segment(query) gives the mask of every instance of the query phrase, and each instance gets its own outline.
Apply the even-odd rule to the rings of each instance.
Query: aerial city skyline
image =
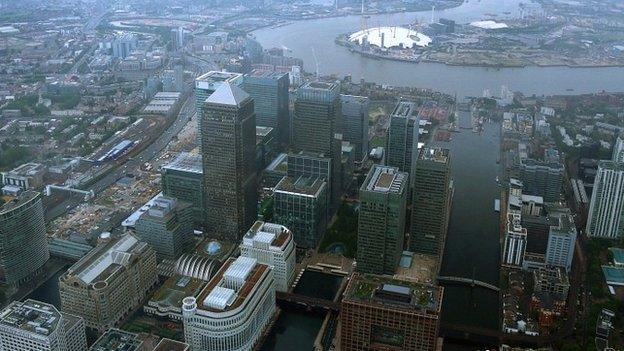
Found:
[[[622,350],[624,303],[624,5],[618,0],[551,1],[483,0],[364,1],[360,0],[252,0],[0,1],[0,351],[244,351],[321,350],[325,351]]]

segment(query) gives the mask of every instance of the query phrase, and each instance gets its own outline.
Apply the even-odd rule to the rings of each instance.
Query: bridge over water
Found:
[[[469,285],[473,287],[477,286],[498,292],[500,291],[500,288],[492,284],[477,280],[473,278],[469,278],[450,276],[438,276],[437,280],[440,282],[455,283]]]

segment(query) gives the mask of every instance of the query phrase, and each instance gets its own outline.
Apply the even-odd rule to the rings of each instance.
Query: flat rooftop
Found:
[[[407,173],[398,171],[398,168],[383,166],[376,166],[371,172],[364,184],[365,189],[369,191],[387,193],[401,193],[403,190],[407,181],[408,177]]]
[[[416,110],[416,104],[412,102],[408,101],[400,101],[395,107],[391,115],[393,117],[411,118],[415,118],[416,116],[415,112]]]
[[[122,351],[134,351],[138,350],[142,343],[136,334],[116,329],[109,329],[94,343],[90,349],[90,351],[109,351],[113,350]]]
[[[47,336],[57,328],[61,318],[61,314],[53,305],[29,299],[23,302],[15,301],[5,308],[0,314],[0,323],[4,325],[19,329],[28,332]]]
[[[301,176],[296,179],[286,176],[279,182],[275,188],[274,192],[285,192],[300,195],[314,197],[318,197],[321,191],[326,185],[325,181],[317,177],[309,177]]]
[[[0,216],[12,211],[25,204],[31,201],[41,193],[34,191],[26,191],[22,193],[17,197],[12,198],[1,206],[0,207]]]
[[[216,71],[211,71],[196,78],[196,82],[206,82],[210,83],[219,82],[232,81],[243,76],[239,73],[230,72]]]
[[[354,274],[345,292],[345,300],[360,301],[406,310],[410,310],[419,311],[423,310],[439,312],[441,308],[442,296],[443,288],[432,285],[414,282],[399,280],[388,277],[364,274]]]
[[[278,248],[282,248],[282,246],[288,242],[288,239],[292,237],[292,233],[283,225],[260,221],[256,221],[244,236],[243,243],[250,246],[253,246],[255,242],[265,243],[272,247]]]
[[[326,90],[333,90],[339,88],[337,83],[331,82],[310,82],[305,84],[300,88],[305,89]]]
[[[197,154],[186,152],[181,152],[172,162],[162,167],[167,170],[172,170],[176,171],[193,173],[198,174],[203,174],[203,163],[201,154]]]
[[[183,299],[188,296],[197,296],[202,290],[206,283],[205,281],[198,279],[176,274],[168,279],[163,284],[154,294],[150,300],[150,302],[156,303],[161,307],[172,307],[181,308]]]
[[[274,71],[272,70],[255,69],[249,73],[248,74],[249,77],[266,78],[272,79],[276,79],[276,80],[284,76],[287,73]]]
[[[6,173],[5,172],[5,176],[22,176],[26,177],[29,176],[33,176],[40,172],[44,170],[45,167],[41,164],[37,163],[26,163],[21,165]]]
[[[182,342],[176,341],[169,339],[162,339],[156,346],[153,350],[154,351],[185,351],[190,349],[190,346],[187,344]]]
[[[419,160],[424,160],[433,161],[438,163],[447,164],[449,160],[449,155],[450,151],[448,149],[440,148],[435,148],[425,147],[421,149],[419,156]]]

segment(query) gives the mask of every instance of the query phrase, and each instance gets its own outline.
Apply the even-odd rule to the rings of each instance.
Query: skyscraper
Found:
[[[162,167],[162,189],[165,196],[172,197],[192,204],[194,226],[197,228],[203,228],[205,217],[204,211],[203,196],[204,189],[203,182],[203,176],[202,155],[182,152],[170,163]]]
[[[209,96],[216,91],[218,87],[224,84],[228,84],[240,86],[243,82],[243,75],[239,73],[214,71],[211,71],[196,78],[195,83],[195,91],[196,97],[195,105],[198,113],[198,117],[200,117],[204,103]],[[197,120],[201,123],[201,119]]]
[[[617,138],[615,143],[613,147],[612,160],[613,161],[615,162],[624,163],[624,133],[620,133]]]
[[[376,165],[372,168],[360,189],[360,210],[358,223],[357,254],[357,268],[359,272],[378,274],[394,274],[403,249],[405,229],[405,215],[408,186],[408,174],[400,171],[396,168]]]
[[[191,204],[179,201],[174,198],[166,197],[160,197],[154,201],[154,204],[145,212],[140,216],[136,223],[136,233],[139,238],[151,246],[156,252],[158,259],[167,259],[172,260],[176,259],[189,248],[192,243],[193,228],[192,211]]]
[[[414,187],[412,194],[412,213],[410,237],[410,251],[434,255],[441,257],[446,237],[450,212],[452,191],[451,186],[451,161],[449,149],[440,148],[422,148],[418,154],[412,175]]]
[[[507,216],[506,233],[503,248],[503,256],[501,262],[502,266],[515,267],[517,268],[522,266],[527,244],[527,229],[521,226],[521,214],[518,212],[508,212]]]
[[[523,193],[533,195],[542,196],[545,202],[559,202],[564,174],[564,166],[559,162],[543,162],[532,159],[524,159],[520,165],[520,179],[524,186]]]
[[[344,140],[348,141],[354,146],[355,156],[355,161],[360,162],[368,155],[369,149],[368,143],[369,139],[369,97],[349,95],[341,95],[342,110],[341,131]]]
[[[244,77],[243,89],[254,99],[256,118],[256,125],[275,128],[279,140],[282,145],[288,145],[290,140],[289,92],[289,81],[287,73],[261,70],[255,70]]]
[[[85,322],[82,318],[58,311],[53,305],[30,299],[23,302],[14,301],[2,310],[0,314],[0,351],[86,351],[87,345],[85,326]]]
[[[355,273],[349,281],[342,300],[340,346],[342,351],[403,350],[434,351],[438,346],[438,336],[440,315],[443,295],[443,288],[419,283],[402,281],[384,277]]]
[[[46,229],[42,201],[40,193],[33,191],[25,191],[0,207],[0,282],[15,286],[29,279],[36,272],[42,268],[50,256],[46,238]]]
[[[254,222],[257,214],[257,186],[255,157],[256,131],[254,108],[254,100],[246,93],[236,86],[226,83],[219,86],[215,92],[206,99],[203,109],[200,134],[203,163],[205,209],[206,213],[206,233],[237,242]]]
[[[313,248],[317,246],[321,237],[324,235],[327,224],[327,203],[326,182],[319,178],[302,176],[294,178],[288,176],[282,178],[275,188],[274,193],[274,221],[285,226],[293,231],[294,239],[297,246],[308,248]]]
[[[390,125],[388,131],[386,154],[387,152],[386,165],[393,167],[397,167],[400,171],[405,172],[413,173],[413,166],[417,157],[419,130],[419,120],[415,103],[406,101],[400,101],[395,107],[390,117]],[[410,188],[413,188],[414,177],[410,177]]]
[[[598,171],[595,178],[593,191],[590,205],[586,231],[587,235],[591,237],[612,238],[610,239],[619,238],[623,235],[624,227],[622,224],[624,204],[624,164],[618,163],[611,161],[601,161],[598,166]]]
[[[572,264],[574,253],[577,234],[573,217],[569,215],[562,215],[558,217],[558,225],[554,226],[550,226],[550,228],[546,253],[546,264],[549,265],[563,268],[568,272],[570,271]]]

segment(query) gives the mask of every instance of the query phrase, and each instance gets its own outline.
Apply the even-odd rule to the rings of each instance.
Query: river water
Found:
[[[526,94],[567,94],[624,90],[624,67],[590,68],[546,67],[506,68],[501,69],[478,67],[462,67],[431,63],[413,63],[365,58],[334,43],[334,39],[339,35],[356,31],[361,28],[361,16],[342,17],[299,21],[277,28],[264,28],[253,32],[257,39],[265,48],[282,47],[291,51],[287,54],[304,59],[305,71],[314,72],[318,61],[318,71],[323,74],[351,75],[354,80],[364,79],[368,81],[398,86],[412,86],[437,90],[453,94],[457,93],[459,97],[468,96],[481,96],[485,88],[497,96],[503,84],[513,91],[520,91]],[[455,20],[459,23],[467,23],[487,17],[491,13],[498,14],[497,20],[503,20],[508,17],[518,17],[520,13],[519,3],[531,3],[526,0],[469,0],[458,7],[436,12],[435,18],[447,18]],[[373,15],[368,21],[368,28],[383,25],[397,25],[411,23],[417,20],[421,23],[430,22],[431,11],[384,15]]]

